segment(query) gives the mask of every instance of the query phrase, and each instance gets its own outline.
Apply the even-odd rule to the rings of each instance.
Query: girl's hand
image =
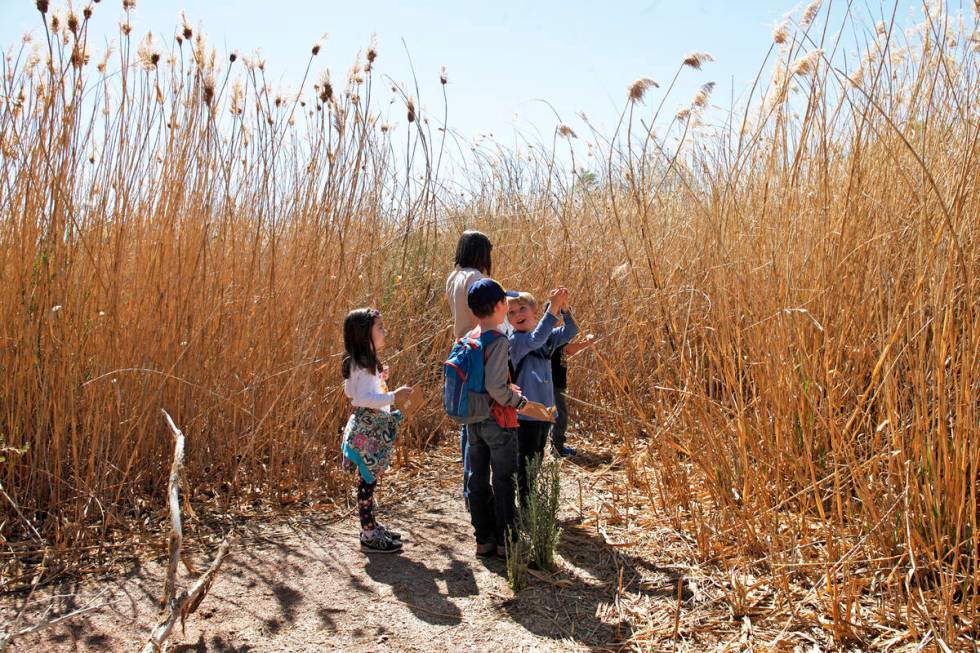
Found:
[[[515,384],[511,383],[509,387],[510,387],[511,391],[515,393],[516,394],[522,394],[522,391],[520,387]]]
[[[387,381],[389,377],[389,367],[387,364],[383,364],[382,368],[381,377],[382,381]]]
[[[396,404],[402,404],[410,398],[413,388],[410,386],[402,386],[394,391],[394,400]]]

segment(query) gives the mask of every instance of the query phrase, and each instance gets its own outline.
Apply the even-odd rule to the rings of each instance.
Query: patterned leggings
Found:
[[[374,502],[373,497],[377,482],[372,483],[368,483],[360,476],[360,481],[357,490],[357,499],[358,511],[361,527],[363,531],[371,531],[377,526],[374,517]]]

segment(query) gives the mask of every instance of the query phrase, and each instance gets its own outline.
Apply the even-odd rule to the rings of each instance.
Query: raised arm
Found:
[[[551,332],[549,344],[552,349],[570,342],[579,333],[579,329],[572,315],[571,311],[567,309],[563,309],[561,313],[564,324]],[[566,347],[566,356],[572,353]]]
[[[546,312],[533,331],[530,332],[526,337],[516,338],[512,339],[511,346],[512,347],[511,356],[515,363],[519,361],[528,353],[541,348],[547,345],[558,322],[556,315],[550,312]]]

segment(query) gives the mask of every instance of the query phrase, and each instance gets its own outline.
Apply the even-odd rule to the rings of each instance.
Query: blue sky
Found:
[[[668,115],[688,101],[699,86],[708,81],[718,82],[711,104],[727,107],[748,89],[770,46],[772,25],[795,6],[790,2],[757,0],[684,2],[655,0],[613,2],[501,1],[490,3],[440,0],[351,2],[282,0],[138,0],[134,15],[134,36],[150,31],[170,42],[183,7],[193,27],[202,30],[219,52],[261,50],[271,79],[286,90],[298,87],[313,44],[327,33],[323,49],[314,64],[314,75],[328,65],[335,81],[344,79],[357,51],[365,49],[375,34],[379,55],[375,71],[399,82],[411,83],[410,53],[419,82],[422,106],[436,122],[442,118],[442,96],[438,81],[440,66],[446,66],[449,79],[449,126],[469,138],[490,132],[504,144],[514,143],[516,129],[532,139],[548,140],[559,119],[541,99],[547,100],[574,130],[585,129],[576,113],[583,112],[605,133],[610,133],[625,102],[626,88],[638,76],[648,76],[666,85],[687,52],[708,51],[717,59],[700,71],[686,69],[667,103]],[[0,0],[0,48],[18,47],[22,33],[42,26],[33,0]],[[97,58],[104,42],[117,36],[117,24],[123,13],[120,0],[105,0],[94,7],[92,53]],[[404,123],[404,111],[399,104],[392,109],[391,121]],[[657,104],[663,89],[651,93],[647,108]]]

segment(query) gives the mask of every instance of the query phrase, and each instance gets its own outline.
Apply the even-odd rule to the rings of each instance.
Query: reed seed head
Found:
[[[233,83],[231,89],[229,110],[232,116],[241,116],[244,112],[245,91],[243,83],[240,79],[236,79]]]
[[[789,18],[785,18],[774,26],[772,35],[774,43],[779,44],[783,44],[788,40],[789,26]]]
[[[159,63],[161,56],[160,52],[157,47],[153,37],[152,33],[147,33],[146,37],[141,43],[137,51],[137,60],[142,68],[148,71],[156,69]]]
[[[182,30],[181,34],[185,40],[190,40],[193,36],[193,31],[186,16],[185,12],[181,9],[180,15],[182,26]]]
[[[416,120],[416,113],[414,100],[410,97],[406,101],[407,119],[410,124]]]
[[[46,14],[49,8],[49,4],[48,0],[36,0],[36,7],[41,14]]]
[[[715,86],[715,82],[708,82],[701,86],[692,100],[692,107],[699,108],[704,108]]]
[[[577,138],[577,136],[573,130],[569,126],[565,124],[560,124],[558,128],[558,132],[559,136],[566,138]]]
[[[446,85],[448,80],[447,81],[447,76],[446,67],[442,66],[440,70],[439,80],[441,85]]]
[[[700,70],[704,63],[709,63],[714,61],[713,57],[710,53],[704,52],[694,52],[687,55],[683,61],[683,65],[691,67],[697,70]]]
[[[651,78],[645,77],[641,77],[633,82],[628,88],[628,96],[630,101],[634,103],[642,100],[646,92],[650,87],[659,88],[659,84]]]
[[[823,0],[813,0],[805,9],[800,20],[800,27],[804,29],[808,27],[813,22],[819,11]]]
[[[318,97],[321,104],[325,104],[329,102],[333,96],[333,89],[330,77],[329,69],[325,69],[321,76],[319,83],[314,87],[318,92]]]
[[[364,73],[370,73],[373,68],[373,63],[377,57],[377,51],[375,37],[372,35],[371,42],[366,53],[367,61],[363,67]]]
[[[88,51],[81,44],[76,42],[72,50],[71,61],[72,66],[78,69],[89,63],[90,57]]]
[[[805,76],[809,75],[815,71],[823,55],[824,51],[822,48],[818,48],[798,58],[792,65],[790,69],[791,76]]]

